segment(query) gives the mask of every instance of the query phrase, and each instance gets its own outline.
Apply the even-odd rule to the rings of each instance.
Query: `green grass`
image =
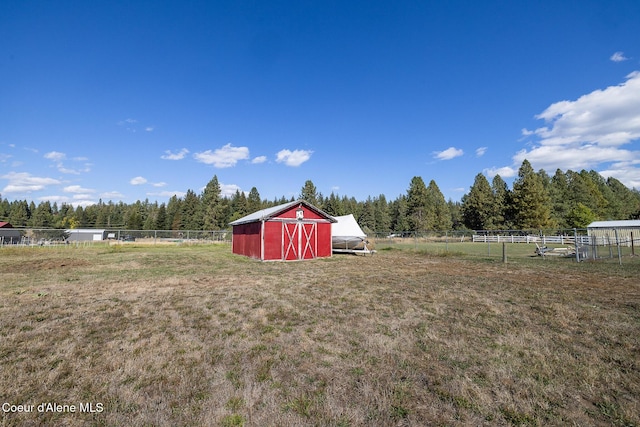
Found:
[[[589,262],[531,257],[532,245],[509,246],[509,262],[464,250],[448,251],[440,246],[379,248],[376,256],[335,256],[329,259],[294,263],[259,262],[231,254],[228,245],[192,246],[127,246],[117,247],[0,249],[0,403],[29,404],[52,402],[60,404],[103,403],[102,413],[0,413],[0,425],[229,425],[606,425],[638,425],[640,421],[640,371],[637,363],[640,346],[640,262],[629,257],[621,266],[614,262]]]

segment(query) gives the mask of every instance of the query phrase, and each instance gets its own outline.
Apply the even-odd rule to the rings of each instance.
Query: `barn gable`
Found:
[[[331,256],[331,224],[337,220],[316,207],[303,200],[298,200],[255,212],[230,223],[233,228],[233,253],[243,255],[262,260],[295,260],[312,259]]]

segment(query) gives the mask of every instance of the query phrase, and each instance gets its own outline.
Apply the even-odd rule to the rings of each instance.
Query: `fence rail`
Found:
[[[410,246],[416,248],[446,252],[454,251],[471,256],[500,256],[502,244],[512,245],[511,253],[523,256],[548,255],[563,255],[574,258],[578,261],[608,258],[618,258],[621,263],[624,256],[635,256],[635,249],[640,243],[640,232],[626,234],[611,230],[600,231],[598,235],[588,235],[586,228],[565,230],[490,230],[484,231],[462,230],[418,232],[413,231],[392,233],[386,232],[368,232],[368,238],[374,248]],[[160,244],[193,245],[198,244],[231,243],[233,233],[229,230],[153,230],[97,229],[70,230],[26,228],[0,229],[0,246],[88,247],[97,244],[126,244],[132,242],[140,244]]]
[[[579,244],[591,244],[591,237],[587,236],[549,235],[524,235],[480,235],[475,234],[471,236],[473,242],[488,243],[486,242],[503,243],[528,243],[551,244],[558,244],[565,245],[578,243]]]

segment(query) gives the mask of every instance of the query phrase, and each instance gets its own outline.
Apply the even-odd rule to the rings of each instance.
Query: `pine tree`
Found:
[[[47,228],[53,226],[53,214],[51,206],[49,201],[44,201],[46,202],[41,202],[35,210],[32,216],[31,221],[32,226],[38,228]]]
[[[237,189],[234,195],[230,201],[230,208],[231,216],[230,220],[233,221],[242,217],[248,214],[247,205],[247,200],[244,192],[241,192]]]
[[[640,193],[639,193],[628,188],[618,180],[610,176],[607,180],[607,185],[611,190],[616,200],[619,200],[619,205],[614,205],[617,210],[611,212],[612,219],[619,219],[623,220],[628,219],[632,219],[634,215],[640,213]]]
[[[247,197],[247,209],[248,213],[256,212],[262,209],[262,203],[259,192],[256,187],[252,187]]]
[[[167,214],[166,207],[164,203],[161,203],[159,207],[157,212],[156,217],[155,229],[160,230],[166,230],[170,227],[167,226]]]
[[[315,186],[311,180],[307,180],[301,190],[301,194],[300,194],[299,198],[306,201],[312,205],[317,206],[318,202],[317,197],[317,190]]]
[[[391,227],[394,232],[398,234],[403,234],[407,232],[411,231],[411,227],[409,218],[408,214],[408,210],[407,195],[400,195],[391,205]]]
[[[221,190],[217,176],[215,174],[214,177],[208,182],[203,191],[201,198],[202,221],[203,229],[208,230],[219,229],[220,214],[221,214],[220,210]]]
[[[492,181],[491,188],[493,196],[493,203],[490,223],[493,228],[498,229],[511,229],[511,212],[509,211],[510,201],[510,192],[506,183],[501,177],[500,175],[495,175]]]
[[[168,229],[175,230],[182,230],[182,200],[178,196],[174,194],[169,200],[167,207],[167,220],[166,224]]]
[[[389,206],[384,195],[381,193],[378,197],[373,200],[374,211],[375,227],[374,231],[386,234],[391,231],[391,218],[389,212]]]
[[[422,232],[428,230],[430,225],[429,221],[431,214],[428,209],[429,199],[427,189],[421,177],[417,176],[414,176],[411,181],[410,186],[407,192],[407,214],[412,231]]]
[[[473,186],[471,188],[469,193],[462,197],[462,213],[464,224],[469,228],[475,230],[482,230],[493,229],[493,225],[492,220],[495,210],[493,202],[493,192],[486,178],[482,173],[476,175]]]
[[[358,217],[356,217],[357,221],[361,227],[366,228],[365,232],[369,233],[376,230],[375,216],[374,211],[373,201],[370,196],[364,203]]]
[[[549,188],[549,193],[551,205],[551,216],[560,228],[568,228],[567,215],[571,208],[570,205],[569,188],[567,176],[558,168],[551,180]]]
[[[540,176],[535,173],[530,163],[525,158],[518,172],[518,177],[513,185],[513,192],[512,203],[514,210],[516,228],[524,229],[544,229],[553,225],[551,220],[550,211],[550,199],[547,191]]]
[[[450,230],[452,225],[451,220],[451,215],[444,197],[439,188],[434,180],[431,180],[427,188],[427,192],[430,203],[429,207],[432,213],[431,217],[433,218],[430,227],[431,230],[442,231]]]
[[[188,230],[198,230],[202,229],[202,211],[200,205],[200,199],[193,190],[189,189],[185,195],[182,205],[182,213],[183,229]]]

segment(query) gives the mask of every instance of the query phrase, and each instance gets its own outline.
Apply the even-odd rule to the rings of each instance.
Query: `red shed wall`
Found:
[[[282,223],[279,221],[265,221],[264,238],[264,260],[282,260]]]
[[[317,225],[317,257],[328,257],[332,256],[332,244],[331,227],[331,223],[327,222],[319,222]]]
[[[261,241],[260,237],[261,225],[260,221],[251,223],[237,225],[233,227],[233,246],[232,250],[234,254],[244,255],[252,258],[261,259],[260,252],[261,254]]]

